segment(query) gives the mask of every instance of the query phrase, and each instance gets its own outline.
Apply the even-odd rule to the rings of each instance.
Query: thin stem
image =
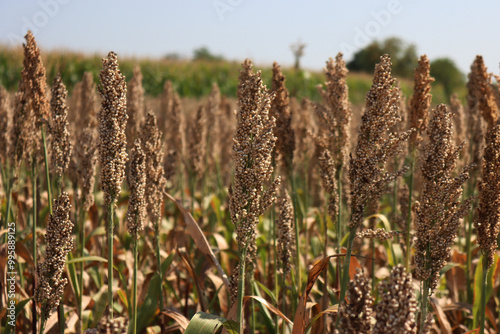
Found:
[[[337,254],[341,253],[341,225],[342,203],[342,168],[340,168],[338,174],[338,178],[337,182],[338,188],[338,194],[339,202],[338,206],[337,223],[336,229],[337,227]],[[339,281],[340,281],[341,273],[341,265],[340,257],[338,257],[337,260],[337,269]]]
[[[137,240],[138,239],[134,238],[133,243],[133,254],[134,258],[133,273],[133,310],[132,315],[133,313],[132,326],[132,333],[135,334],[137,333],[137,268],[137,263],[138,259],[137,252]]]
[[[109,314],[109,318],[113,320],[113,255],[114,223],[114,197],[111,197],[110,202],[107,207],[108,215],[108,220],[107,218],[108,226],[108,284],[108,296]]]
[[[429,280],[425,280],[423,284],[423,292],[421,302],[421,315],[420,333],[424,333],[427,315],[428,303],[429,282]]]
[[[32,173],[32,185],[33,207],[32,227],[33,241],[33,261],[36,267],[37,259],[37,241],[36,235],[37,215],[37,197],[36,199],[37,191],[37,180],[36,165],[35,158],[32,158],[31,175]],[[51,207],[52,202],[49,202],[49,207]]]
[[[295,259],[296,263],[295,262],[296,272],[296,278],[297,290],[301,292],[301,281],[300,258],[300,250],[299,235],[300,231],[299,222],[301,222],[301,214],[298,201],[298,197],[296,189],[296,182],[294,174],[292,170],[289,173],[291,182],[292,196],[292,201],[294,212],[295,241],[296,249]]]
[[[409,194],[408,211],[406,223],[405,240],[406,247],[405,260],[405,265],[407,272],[410,272],[411,258],[411,233],[412,211],[412,206],[413,186],[414,180],[415,158],[415,150],[413,149],[410,154],[410,169],[409,190]]]
[[[82,207],[77,217],[77,221],[79,236],[79,256],[82,257],[84,256],[85,238],[85,232],[84,228],[85,222],[85,213]],[[80,263],[80,271],[79,282],[80,292],[78,300],[79,304],[78,311],[80,327],[80,333],[83,333],[83,319],[82,315],[83,311],[83,306],[84,284],[83,279],[84,267],[84,263],[82,260]]]
[[[245,286],[245,276],[246,254],[246,247],[244,247],[241,252],[240,257],[240,262],[238,282],[237,305],[237,320],[239,323],[239,333],[244,333],[243,312],[243,301]]]
[[[486,297],[487,281],[487,277],[489,268],[487,267],[488,255],[489,254],[483,254],[482,263],[483,269],[482,286],[481,293],[480,324],[480,329],[479,333],[484,334],[485,330],[485,326],[486,320],[485,316],[486,308]]]
[[[347,247],[347,250],[344,262],[344,266],[342,270],[341,291],[339,300],[339,304],[344,301],[346,292],[349,282],[349,271],[351,259],[353,241],[356,234],[355,230],[351,228],[350,228]]]
[[[64,314],[63,301],[61,297],[61,299],[58,308],[58,316],[59,332],[60,334],[64,334],[65,332],[65,318]]]
[[[155,249],[157,261],[157,272],[159,276],[159,289],[160,293],[159,300],[160,312],[163,312],[164,308],[163,292],[162,287],[162,278],[161,261],[160,252],[159,239],[160,235],[159,232],[159,228],[160,220],[158,220],[154,225],[154,231]]]

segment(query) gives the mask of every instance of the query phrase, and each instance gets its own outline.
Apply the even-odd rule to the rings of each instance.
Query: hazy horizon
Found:
[[[141,2],[126,0],[118,2],[89,0],[84,2],[69,0],[32,0],[28,1],[4,1],[0,3],[0,43],[12,46],[22,45],[22,38],[28,29],[32,30],[42,50],[64,50],[104,55],[111,50],[125,57],[144,57],[157,58],[174,53],[189,58],[197,48],[206,47],[214,54],[223,56],[227,60],[241,61],[245,58],[251,58],[256,64],[269,65],[274,61],[286,66],[292,66],[294,61],[290,46],[299,40],[306,44],[305,53],[301,60],[302,68],[317,70],[322,69],[329,57],[334,57],[340,50],[346,60],[351,59],[354,53],[374,40],[383,40],[389,37],[398,37],[408,44],[415,44],[418,54],[427,54],[431,60],[446,57],[454,61],[464,74],[468,73],[470,65],[477,54],[482,54],[490,72],[499,73],[500,45],[496,38],[496,30],[492,29],[491,22],[495,22],[500,11],[500,2],[486,1],[475,3],[459,3],[448,0],[439,2],[403,0],[340,2],[323,0],[306,3],[295,0],[256,1],[228,0],[168,2],[155,0]]]

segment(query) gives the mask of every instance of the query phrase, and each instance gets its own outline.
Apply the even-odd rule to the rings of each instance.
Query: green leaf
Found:
[[[159,290],[160,284],[159,285],[160,277],[156,272],[151,279],[149,283],[148,290],[144,302],[139,307],[139,312],[137,318],[137,333],[141,333],[145,327],[146,327],[150,320],[155,314],[158,307],[159,298],[161,291]]]
[[[481,255],[474,275],[474,292],[473,315],[473,329],[478,327],[481,316],[480,312],[481,308],[481,295],[483,275],[483,267],[482,265],[483,255]],[[492,267],[488,271],[487,277],[486,298],[486,302],[490,299],[493,289],[493,275],[496,270],[498,263],[498,257],[495,253],[494,261]]]
[[[277,301],[272,291],[269,290],[266,286],[261,283],[257,281],[254,281],[258,286],[259,287],[271,298],[274,304],[277,304]]]
[[[104,226],[100,226],[95,229],[93,229],[89,235],[85,237],[85,245],[91,237],[96,236],[105,235],[106,233],[105,227]]]
[[[237,322],[229,320],[219,316],[203,312],[199,312],[194,315],[184,333],[185,334],[209,334],[216,333],[224,326],[230,334],[238,334],[238,329],[239,327]]]
[[[21,311],[22,311],[26,304],[32,300],[32,298],[27,298],[29,299],[26,299],[17,303],[15,307],[15,318],[17,319],[18,316]],[[12,332],[13,328],[9,323],[8,320],[7,320],[4,333],[6,334],[10,334]]]
[[[71,264],[81,262],[92,262],[96,261],[101,262],[106,262],[107,264],[108,260],[107,259],[99,256],[83,256],[85,257],[80,257],[71,259],[67,261],[67,264]]]
[[[74,263],[75,262],[71,262],[73,257],[73,255],[70,251],[67,256],[67,260],[66,262],[69,275],[70,279],[71,285],[73,288],[75,295],[76,296],[80,296],[80,290],[78,277]]]
[[[93,313],[93,319],[92,323],[90,327],[93,328],[97,327],[97,322],[101,319],[108,302],[107,300],[108,292],[108,287],[107,285],[103,285],[99,291],[91,297],[95,302]]]
[[[175,254],[173,251],[164,261],[161,265],[162,277],[165,277],[167,271],[173,261]]]

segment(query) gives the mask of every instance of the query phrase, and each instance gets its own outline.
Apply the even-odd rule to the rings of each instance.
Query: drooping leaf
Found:
[[[198,248],[210,261],[217,269],[218,274],[222,278],[227,289],[230,290],[230,286],[228,278],[214,254],[208,241],[199,226],[189,212],[181,205],[170,195],[165,192],[165,196],[175,203],[176,206],[181,213],[184,221],[186,225],[188,233],[189,233]]]
[[[186,329],[184,333],[187,334],[209,334],[216,333],[224,327],[230,334],[238,334],[238,324],[233,321],[224,318],[219,316],[203,312],[199,312],[194,315]]]
[[[477,265],[474,277],[474,292],[473,315],[473,328],[477,328],[481,317],[480,313],[481,305],[481,291],[483,288],[482,282],[483,280],[483,268],[482,263],[483,255],[481,255]],[[496,254],[494,260],[492,267],[488,270],[486,292],[486,303],[490,298],[493,291],[493,275],[496,271],[496,268],[498,264],[498,257]]]
[[[143,303],[138,307],[139,310],[137,318],[137,332],[140,333],[147,325],[152,317],[157,313],[159,297],[161,292],[160,289],[160,278],[156,272],[149,282],[148,290],[145,298]]]
[[[328,265],[331,258],[345,255],[341,254],[336,254],[329,256],[325,257],[321,260],[314,264],[310,271],[309,271],[307,284],[304,292],[299,302],[297,310],[295,315],[293,328],[292,330],[292,334],[304,334],[306,327],[306,318],[307,300],[310,292],[315,282],[322,272],[326,267]]]

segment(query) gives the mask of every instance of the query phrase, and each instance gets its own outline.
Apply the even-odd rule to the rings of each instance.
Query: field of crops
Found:
[[[28,32],[23,50],[0,50],[0,211],[2,219],[0,234],[0,324],[2,333],[401,333],[499,333],[500,292],[497,242],[500,224],[500,77],[488,72],[480,55],[473,60],[464,96],[455,95],[445,105],[442,90],[435,92],[428,57],[420,57],[413,82],[398,81],[392,76],[390,55],[381,56],[372,76],[348,73],[341,53],[327,62],[323,74],[281,69],[278,64],[262,72],[248,59],[242,63],[134,60],[121,61],[113,51],[103,58],[61,53],[41,54],[32,34]]]

